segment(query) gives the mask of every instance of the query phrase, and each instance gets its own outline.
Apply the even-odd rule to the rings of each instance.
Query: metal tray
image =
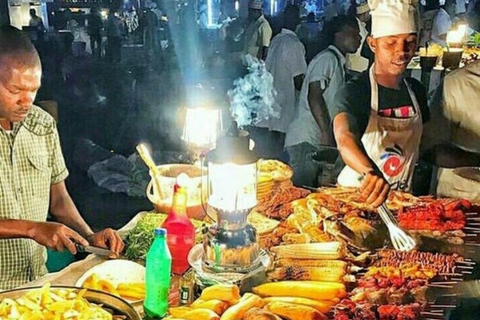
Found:
[[[101,305],[106,309],[110,309],[114,315],[119,316],[126,316],[126,320],[141,320],[141,318],[132,305],[131,305],[123,299],[119,297],[103,292],[95,290],[89,289],[85,289],[87,290],[83,296],[86,299],[90,302]],[[23,296],[32,290],[41,289],[41,287],[32,287],[26,288],[16,289],[0,292],[0,301],[6,298],[15,299],[19,298]],[[80,290],[83,288],[65,286],[53,286],[50,288],[55,289]]]

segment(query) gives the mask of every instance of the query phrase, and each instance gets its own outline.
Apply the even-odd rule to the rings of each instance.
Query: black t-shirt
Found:
[[[345,112],[350,115],[352,128],[356,134],[361,137],[365,131],[369,120],[371,109],[371,88],[368,71],[346,83],[337,93],[334,99],[335,103],[329,106],[329,113],[332,120],[339,114]],[[378,108],[380,113],[390,114],[393,110],[398,110],[402,107],[414,110],[412,101],[405,83],[402,83],[401,89],[397,90],[378,85],[379,104]],[[430,116],[427,101],[426,91],[423,86],[418,80],[411,78],[406,79],[410,85],[414,93],[419,105],[423,122],[427,122]]]

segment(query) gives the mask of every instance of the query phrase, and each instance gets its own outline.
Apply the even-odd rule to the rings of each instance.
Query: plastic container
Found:
[[[176,184],[174,187],[174,192],[172,206],[167,218],[161,226],[166,229],[168,234],[167,241],[172,257],[172,272],[180,275],[186,272],[189,268],[188,257],[189,250],[195,245],[195,228],[189,219],[186,212],[187,190],[184,188],[180,187]]]
[[[183,173],[187,174],[190,178],[190,182],[187,188],[188,197],[187,198],[187,215],[191,218],[202,220],[205,215],[204,209],[201,202],[206,203],[207,189],[206,169],[203,170],[193,165],[183,164],[170,164],[168,165],[162,165],[158,166],[159,172],[160,194],[157,194],[153,185],[153,181],[152,172],[150,172],[151,180],[147,187],[146,193],[148,198],[154,205],[157,212],[162,213],[167,213],[170,211],[173,200],[173,191],[177,176]]]
[[[158,227],[155,231],[155,238],[147,254],[146,267],[146,296],[144,304],[144,311],[149,318],[161,318],[166,315],[168,308],[169,292],[170,286],[172,258],[166,240],[167,234],[167,230]]]

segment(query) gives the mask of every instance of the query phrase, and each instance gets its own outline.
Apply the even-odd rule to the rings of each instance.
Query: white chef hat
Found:
[[[371,9],[372,23],[372,37],[377,38],[402,34],[415,33],[417,32],[414,15],[416,10],[414,6],[417,1],[415,0],[369,0],[369,5]]]
[[[251,9],[262,10],[263,6],[263,1],[261,0],[250,0],[249,3],[249,8]]]
[[[369,7],[368,3],[364,2],[363,3],[357,4],[356,9],[356,14],[359,15],[360,15],[369,11],[370,11],[370,7]]]

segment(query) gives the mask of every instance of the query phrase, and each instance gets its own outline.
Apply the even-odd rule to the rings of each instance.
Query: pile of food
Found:
[[[117,296],[130,300],[143,300],[145,297],[145,283],[119,283],[116,285],[112,282],[106,279],[102,279],[96,274],[94,273],[83,282],[82,287],[85,288],[106,292],[111,294]]]
[[[23,296],[16,299],[5,298],[0,303],[0,319],[19,319],[21,320],[50,319],[54,320],[81,319],[113,320],[113,315],[98,305],[88,302],[83,296],[86,290],[79,291],[63,289],[52,289],[49,284],[45,284],[41,289],[31,290]]]
[[[268,160],[260,162],[259,203],[249,216],[248,221],[256,228],[261,247],[266,250],[271,258],[271,265],[267,268],[265,281],[242,295],[238,287],[232,284],[216,284],[204,289],[198,299],[189,305],[170,307],[167,319],[174,320],[257,320],[309,320],[333,318],[337,320],[361,319],[410,320],[420,319],[431,312],[429,308],[432,302],[426,295],[427,287],[441,283],[454,283],[461,280],[466,271],[471,269],[473,263],[455,254],[451,255],[419,251],[401,252],[386,248],[367,250],[364,244],[382,228],[386,230],[376,210],[362,200],[359,191],[353,188],[320,188],[314,192],[293,186],[291,181],[292,171],[288,166],[278,161]],[[413,236],[419,235],[455,243],[464,243],[472,220],[476,221],[480,208],[465,200],[437,199],[430,197],[417,197],[402,192],[392,191],[386,204],[397,218],[400,226]],[[144,260],[153,238],[153,229],[161,225],[167,215],[147,213],[127,235],[127,258],[134,260]],[[89,288],[102,290],[122,297],[142,299],[145,293],[144,285],[136,283],[123,283],[114,285],[93,275],[83,285]],[[193,221],[197,230],[197,242],[201,242],[203,222]],[[389,235],[384,235],[380,248]]]
[[[346,296],[346,289],[343,284],[317,281],[283,281],[281,282],[267,283],[254,288],[252,293],[246,293],[241,297],[238,286],[232,285],[215,285],[204,289],[200,297],[187,307],[175,307],[169,309],[169,316],[165,319],[206,320],[235,320],[239,319],[250,320],[287,319],[318,320],[327,319],[326,315],[339,300]]]

